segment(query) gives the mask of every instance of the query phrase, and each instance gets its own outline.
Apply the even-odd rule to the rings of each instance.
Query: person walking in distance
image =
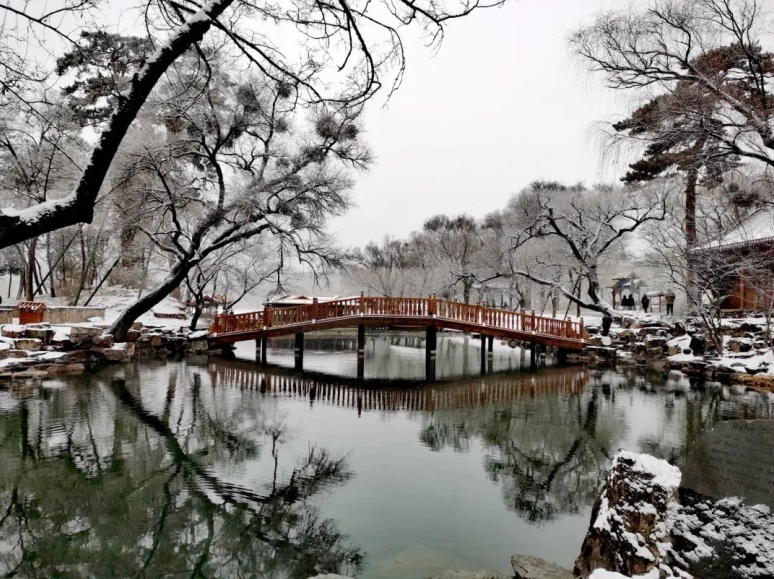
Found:
[[[666,310],[666,315],[673,315],[674,311],[674,305],[676,297],[675,293],[671,289],[665,294]]]
[[[643,313],[648,313],[649,309],[650,301],[648,296],[645,292],[641,298],[641,302],[643,309]]]

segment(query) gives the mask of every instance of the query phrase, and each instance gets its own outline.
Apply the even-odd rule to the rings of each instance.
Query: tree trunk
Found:
[[[81,272],[79,285],[80,287],[79,294],[85,283],[87,272],[87,260],[85,242],[83,227],[82,225],[79,229],[80,252],[81,258]],[[76,305],[77,303],[77,297],[76,299]]]
[[[46,261],[49,269],[48,274],[50,278],[49,287],[50,285],[50,295],[52,298],[56,297],[55,282],[55,278],[54,271],[55,265],[52,259],[51,249],[51,235],[47,233],[46,238]]]
[[[138,260],[138,256],[135,254],[133,244],[138,228],[125,222],[122,225],[120,236],[120,251],[121,267],[125,270],[132,270],[137,266]]]
[[[189,269],[187,263],[177,262],[173,267],[165,280],[158,286],[144,296],[135,301],[132,305],[128,307],[110,327],[106,332],[113,335],[115,341],[119,342],[124,340],[127,332],[138,317],[148,312],[153,307],[159,303],[184,281]]]
[[[578,285],[576,295],[579,299],[582,294],[582,278],[579,277],[578,281]],[[576,303],[576,316],[579,317],[581,316],[581,307],[579,303]]]
[[[39,237],[35,237],[30,242],[27,257],[27,266],[25,270],[24,281],[24,293],[26,301],[33,301],[34,297],[34,272],[36,257],[36,248]]]
[[[191,323],[190,328],[193,332],[196,328],[196,326],[202,313],[203,309],[201,301],[197,299]]]
[[[612,308],[600,296],[601,289],[598,278],[597,265],[589,267],[586,276],[588,285],[587,294],[593,304],[599,307],[601,312],[606,312],[612,315]]]
[[[694,311],[701,307],[701,294],[696,280],[697,276],[695,260],[690,250],[699,242],[696,227],[696,208],[697,186],[700,166],[697,161],[688,171],[686,180],[685,199],[684,232],[686,244],[687,281],[686,285],[687,301],[690,308]],[[694,148],[696,157],[704,145],[704,141],[700,140]]]

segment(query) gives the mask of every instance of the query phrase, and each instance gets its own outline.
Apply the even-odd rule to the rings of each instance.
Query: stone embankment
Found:
[[[79,324],[68,326],[53,326],[47,323],[25,325],[7,324],[0,326],[0,381],[38,379],[53,375],[78,374],[86,370],[109,364],[128,362],[133,359],[144,357],[165,357],[171,355],[184,355],[208,352],[207,331],[192,332],[186,329],[173,330],[165,328],[147,327],[138,322],[128,331],[125,342],[115,343],[111,334],[105,334],[105,326],[98,324]]]
[[[706,330],[697,319],[682,321],[670,321],[647,317],[624,317],[616,320],[617,324],[612,327],[608,336],[601,336],[601,328],[592,325],[587,328],[591,335],[590,344],[581,355],[575,355],[572,360],[592,364],[631,364],[663,370],[677,370],[686,375],[709,379],[741,383],[757,389],[770,390],[774,388],[774,353],[766,337],[767,327],[765,318],[737,318],[723,319],[718,329],[723,342],[723,352],[716,352]]]

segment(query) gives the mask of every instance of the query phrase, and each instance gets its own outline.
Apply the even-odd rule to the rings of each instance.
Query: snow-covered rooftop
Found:
[[[319,303],[329,302],[334,300],[345,299],[340,296],[332,296],[328,297],[320,296],[308,296],[301,294],[303,295],[289,295],[267,301],[266,305],[277,307],[282,307],[306,305],[311,305],[316,298]]]
[[[695,247],[694,251],[713,249],[729,249],[755,243],[769,241],[774,242],[774,209],[767,206],[754,212],[738,225],[723,235],[714,240],[706,242]]]

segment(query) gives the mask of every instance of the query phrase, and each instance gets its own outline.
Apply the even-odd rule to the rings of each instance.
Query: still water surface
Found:
[[[146,361],[13,392],[0,391],[0,573],[24,577],[306,577],[325,571],[378,579],[426,577],[449,568],[495,568],[508,572],[512,553],[529,553],[571,567],[589,523],[590,508],[602,484],[613,453],[619,448],[649,452],[681,466],[697,434],[716,420],[773,416],[774,402],[764,394],[737,394],[714,384],[697,385],[673,375],[588,370],[578,367],[517,371],[523,361],[520,351],[497,350],[491,375],[478,377],[478,348],[460,339],[440,339],[438,370],[444,381],[423,385],[424,352],[385,337],[369,339],[365,374],[409,381],[356,381],[356,358],[347,340],[333,345],[337,352],[307,351],[304,367],[319,371],[299,376],[281,366],[293,365],[290,350],[270,349],[271,369],[256,367],[251,343],[240,345],[236,360],[196,358]]]

